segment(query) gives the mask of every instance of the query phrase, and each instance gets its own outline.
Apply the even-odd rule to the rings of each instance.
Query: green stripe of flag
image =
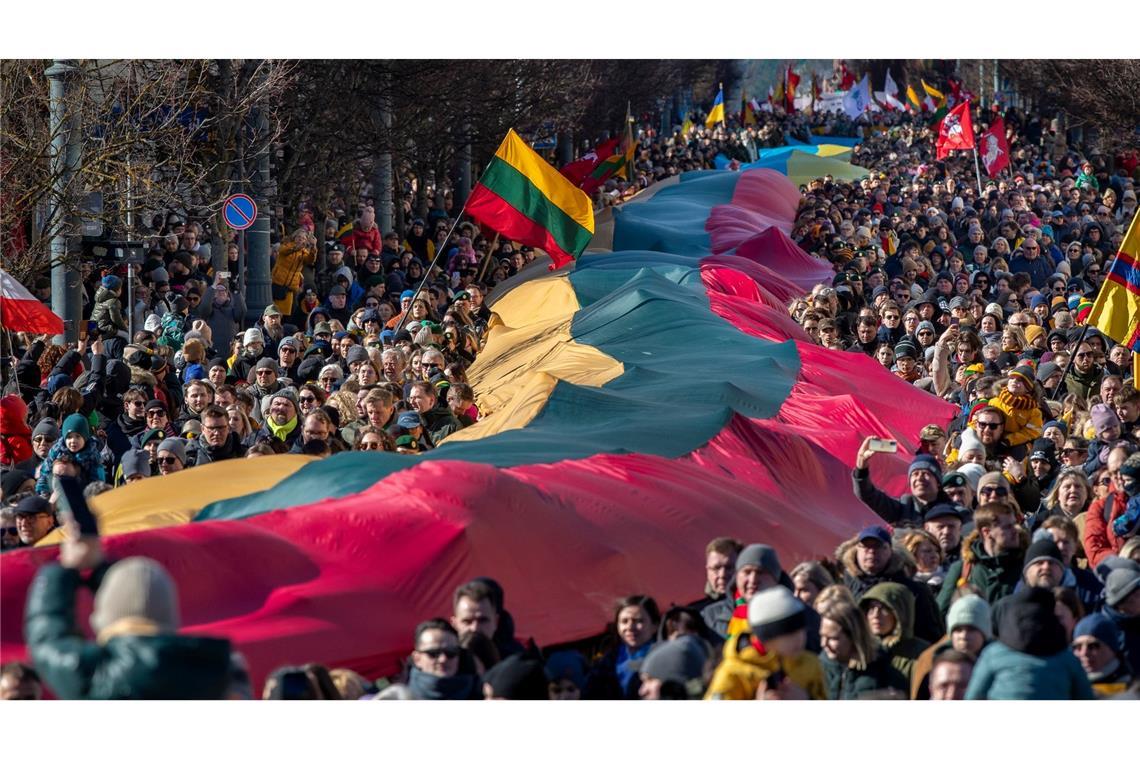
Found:
[[[485,172],[481,183],[530,220],[548,230],[554,241],[566,252],[576,257],[584,250],[592,237],[592,233],[572,218],[560,207],[554,203],[520,172],[510,164],[496,157]]]

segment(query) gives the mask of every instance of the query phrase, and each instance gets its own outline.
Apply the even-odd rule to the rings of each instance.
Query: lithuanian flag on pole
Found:
[[[467,214],[509,239],[541,249],[550,255],[555,269],[577,259],[590,241],[594,232],[594,216],[590,199],[535,152],[511,129],[497,150],[494,157],[470,195],[466,208]]]

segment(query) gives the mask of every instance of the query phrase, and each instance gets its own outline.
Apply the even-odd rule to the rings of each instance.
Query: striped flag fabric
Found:
[[[468,215],[512,240],[541,249],[551,256],[555,269],[579,258],[594,234],[594,216],[590,198],[529,147],[515,131],[510,129],[470,196],[465,210]]]
[[[1122,343],[1135,352],[1140,342],[1140,228],[1137,224],[1138,216],[1134,217],[1119,250],[1108,271],[1107,275],[1089,315],[1088,323],[1116,342]]]
[[[5,329],[20,332],[57,335],[65,333],[65,327],[61,318],[36,298],[14,277],[4,270],[0,270],[0,321]]]
[[[706,120],[706,128],[711,129],[717,124],[725,121],[724,95],[723,86],[721,86]]]

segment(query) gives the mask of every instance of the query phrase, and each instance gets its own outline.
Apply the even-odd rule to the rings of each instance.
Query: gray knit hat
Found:
[[[1121,567],[1112,571],[1108,576],[1105,582],[1105,600],[1109,606],[1116,606],[1134,591],[1140,588],[1140,571],[1130,567]]]
[[[737,558],[735,570],[739,571],[747,566],[758,566],[776,580],[780,580],[782,570],[776,550],[769,545],[761,544],[751,544],[743,548]]]
[[[689,634],[672,640],[655,645],[650,651],[641,665],[640,670],[643,677],[655,678],[665,682],[672,682],[684,685],[702,676],[704,666],[709,656],[708,648],[697,638]]]
[[[177,591],[175,583],[165,568],[153,559],[135,556],[114,563],[107,572],[94,599],[94,609],[90,619],[93,630],[98,634],[108,626],[124,618],[142,618],[156,623],[162,632],[174,633],[180,625]]]
[[[179,460],[181,464],[185,465],[187,458],[185,443],[181,438],[173,437],[169,437],[162,441],[157,448],[158,453],[167,452],[171,453]]]
[[[60,435],[60,431],[58,423],[53,418],[44,418],[38,422],[32,432],[32,437],[45,436],[54,441],[59,439]]]
[[[981,631],[987,640],[993,638],[990,606],[982,597],[975,595],[969,595],[960,598],[952,604],[947,615],[947,631],[951,632],[959,626],[971,626]]]

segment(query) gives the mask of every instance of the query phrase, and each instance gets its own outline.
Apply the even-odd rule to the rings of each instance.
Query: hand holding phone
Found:
[[[884,439],[873,437],[870,438],[868,447],[870,451],[878,453],[897,453],[898,447],[897,441],[892,439]]]

